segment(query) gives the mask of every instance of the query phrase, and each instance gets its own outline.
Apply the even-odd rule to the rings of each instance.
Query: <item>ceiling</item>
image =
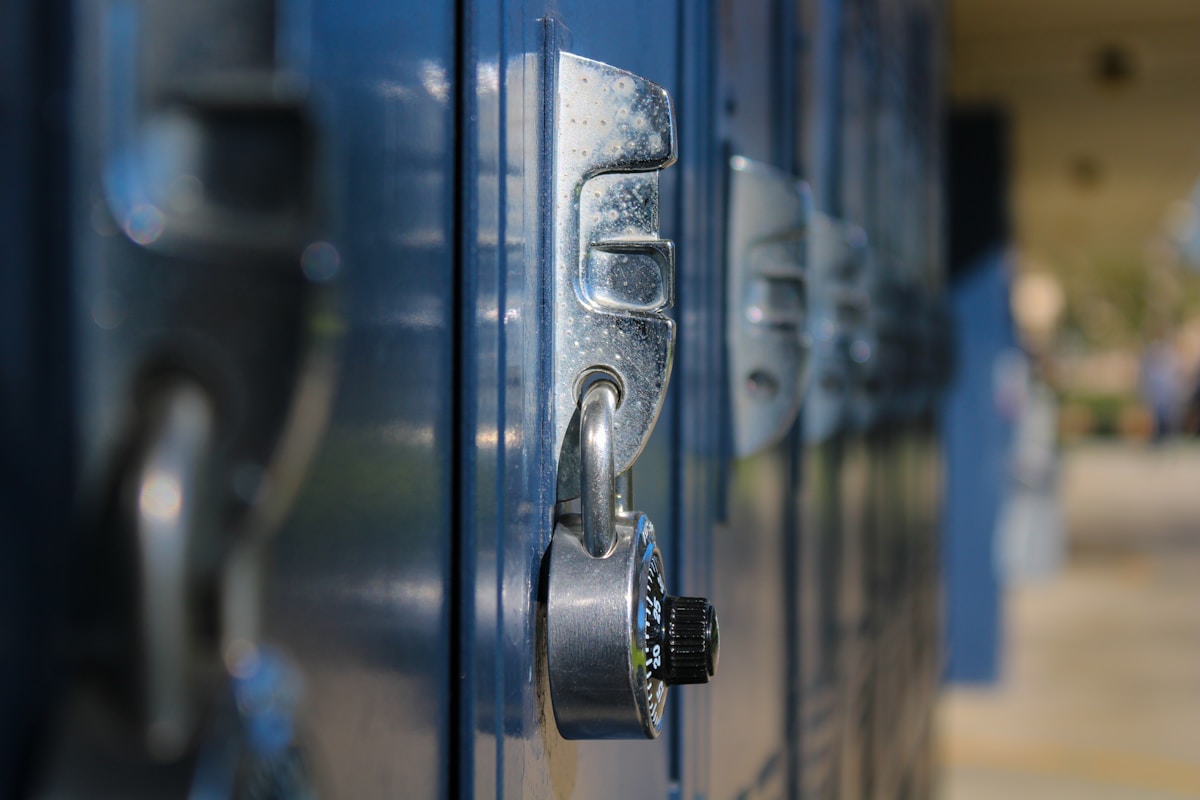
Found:
[[[950,85],[954,101],[996,103],[1009,110],[1013,134],[1013,210],[1021,262],[1058,272],[1083,270],[1100,262],[1144,263],[1150,243],[1162,232],[1172,205],[1187,198],[1200,175],[1200,0],[949,0],[951,27]]]

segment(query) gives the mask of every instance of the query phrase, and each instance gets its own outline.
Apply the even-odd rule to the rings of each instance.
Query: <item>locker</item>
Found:
[[[33,480],[42,496],[63,475],[71,497],[65,568],[45,572],[66,599],[45,630],[22,628],[49,670],[39,703],[5,717],[5,768],[19,748],[37,753],[15,796],[893,798],[930,796],[931,709],[939,668],[937,389],[943,379],[938,130],[940,7],[924,0],[513,2],[103,0],[67,8],[73,34],[43,56],[67,70],[69,183],[47,178],[44,203],[66,231],[50,279],[39,277],[32,248],[16,273],[54,314],[20,320],[21,346],[0,351],[0,365],[27,406],[56,391],[72,401],[41,412],[66,424]],[[3,122],[5,154],[32,150],[29,130]],[[5,412],[5,449],[29,454],[14,408]],[[21,372],[32,347],[43,360],[65,352],[48,379]],[[29,1],[5,9],[19,27],[45,23]],[[80,646],[48,652],[50,633]],[[21,522],[23,543],[43,528]]]

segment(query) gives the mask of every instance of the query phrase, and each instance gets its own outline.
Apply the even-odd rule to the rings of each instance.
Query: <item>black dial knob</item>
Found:
[[[654,675],[669,685],[707,683],[715,673],[719,654],[719,632],[715,610],[705,598],[672,596],[668,595],[663,600],[663,617],[660,635],[662,646],[662,663]]]

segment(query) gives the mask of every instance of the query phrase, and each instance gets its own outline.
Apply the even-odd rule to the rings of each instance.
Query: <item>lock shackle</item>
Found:
[[[597,559],[610,555],[616,541],[617,489],[615,466],[613,425],[618,399],[617,385],[607,378],[591,380],[584,390],[580,405],[580,471],[583,542],[588,553]]]

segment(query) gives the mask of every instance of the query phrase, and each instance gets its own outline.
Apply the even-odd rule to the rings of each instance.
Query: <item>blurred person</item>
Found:
[[[1057,397],[1041,375],[1047,367],[1014,347],[998,358],[998,371],[1003,375],[1008,407],[1005,413],[1013,420],[1015,427],[1005,499],[997,524],[996,556],[1006,582],[1014,584],[1045,580],[1059,574],[1066,554],[1066,529],[1060,493],[1060,456],[1057,431],[1059,413]]]
[[[1191,388],[1183,405],[1180,428],[1183,433],[1195,437],[1200,437],[1200,363],[1193,371],[1190,382]]]
[[[1160,443],[1174,431],[1174,413],[1179,391],[1178,360],[1173,347],[1169,341],[1163,338],[1155,338],[1143,351],[1140,362],[1139,388],[1142,401],[1152,414],[1154,422],[1153,442]]]

